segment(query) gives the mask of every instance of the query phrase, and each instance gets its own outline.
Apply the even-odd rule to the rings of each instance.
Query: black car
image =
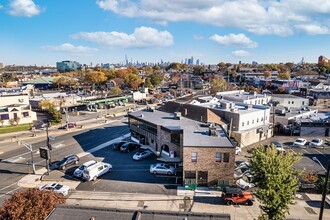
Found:
[[[65,157],[60,161],[58,161],[52,164],[51,167],[53,169],[59,169],[64,170],[68,165],[77,164],[79,163],[79,157],[76,155],[69,155]]]
[[[114,149],[115,150],[119,150],[120,148],[123,144],[127,143],[127,141],[119,141],[121,142],[116,142],[110,145],[110,147]]]
[[[129,152],[137,149],[141,147],[141,145],[136,143],[130,142],[128,142],[124,144],[120,147],[120,151],[123,152]]]

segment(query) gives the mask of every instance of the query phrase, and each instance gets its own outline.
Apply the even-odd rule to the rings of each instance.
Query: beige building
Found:
[[[3,95],[1,96],[0,97],[0,125],[22,124],[33,123],[34,120],[37,120],[37,117],[36,112],[33,112],[29,103],[29,99],[28,95]]]

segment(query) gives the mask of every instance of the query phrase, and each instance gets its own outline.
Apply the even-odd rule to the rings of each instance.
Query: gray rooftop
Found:
[[[210,147],[233,147],[232,143],[229,140],[224,130],[219,126],[216,127],[216,136],[209,136],[209,128],[206,124],[183,117],[182,116],[180,120],[175,118],[173,114],[154,110],[153,112],[149,111],[138,111],[129,113],[129,115],[133,116],[140,119],[163,127],[174,131],[179,129],[183,129],[183,146],[194,146],[203,147],[201,146]]]

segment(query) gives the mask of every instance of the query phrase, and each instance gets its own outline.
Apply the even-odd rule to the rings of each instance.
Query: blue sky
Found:
[[[192,56],[207,64],[215,64],[221,62],[237,63],[241,61],[248,64],[254,61],[261,63],[299,62],[303,56],[306,62],[316,63],[319,55],[330,57],[330,1],[317,0],[166,0],[11,0],[0,0],[0,63],[22,65],[55,65],[57,61],[68,60],[75,60],[81,63],[125,63],[125,53],[132,62],[158,62],[162,61],[179,62]]]

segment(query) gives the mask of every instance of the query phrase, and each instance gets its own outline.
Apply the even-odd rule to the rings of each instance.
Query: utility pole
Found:
[[[322,220],[323,218],[323,213],[325,205],[325,200],[328,189],[328,185],[330,170],[330,160],[328,160],[328,166],[326,174],[326,178],[325,183],[323,188],[322,199],[320,211],[319,218],[319,220]]]
[[[24,141],[21,141],[22,145],[26,147],[26,148],[30,150],[31,154],[31,160],[33,161],[31,161],[33,172],[33,174],[36,174],[35,166],[34,162],[33,151],[32,145]]]
[[[46,141],[47,145],[48,150],[49,148],[49,158],[46,164],[47,168],[48,171],[49,169],[49,167],[52,161],[51,160],[51,153],[52,147],[50,143],[50,139],[48,131],[49,123],[46,127],[46,135],[47,141],[46,139],[47,143]]]

